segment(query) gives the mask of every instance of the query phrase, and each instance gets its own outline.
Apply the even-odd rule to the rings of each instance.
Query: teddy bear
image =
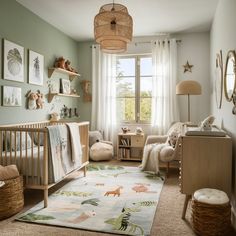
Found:
[[[27,93],[26,97],[28,98],[28,109],[32,110],[37,109],[37,102],[36,102],[38,98],[38,97],[37,93],[33,92],[31,92],[31,90]]]
[[[58,57],[60,58],[56,58],[54,65],[55,68],[59,68],[66,69],[65,66],[65,59],[62,57]]]
[[[172,131],[169,135],[167,141],[167,142],[171,147],[175,148],[179,135],[178,132],[174,131]]]
[[[36,101],[37,107],[37,109],[42,109],[44,104],[44,96],[38,89],[37,94],[38,97]]]

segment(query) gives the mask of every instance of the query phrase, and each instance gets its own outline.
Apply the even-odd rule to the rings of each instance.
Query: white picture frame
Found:
[[[63,94],[68,94],[69,96],[70,92],[70,81],[66,79],[61,79],[61,90]]]
[[[59,85],[58,81],[50,81],[50,93],[55,93],[55,94],[60,92]]]
[[[4,79],[18,82],[24,82],[24,47],[21,46],[8,40],[4,39],[4,47],[3,60],[4,64],[3,73],[3,77]]]
[[[30,50],[29,51],[29,60],[28,77],[28,83],[31,84],[43,86],[44,66],[44,56],[34,51]]]
[[[8,86],[3,86],[3,106],[21,106],[22,104],[22,94],[21,89],[20,87]]]

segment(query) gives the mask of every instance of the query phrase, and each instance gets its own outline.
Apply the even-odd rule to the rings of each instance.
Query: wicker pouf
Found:
[[[231,209],[228,197],[225,192],[219,190],[213,189],[205,188],[196,191],[193,196],[192,203],[192,221],[193,229],[198,235],[205,236],[215,236],[226,235],[230,229],[231,221]]]
[[[22,209],[24,205],[23,188],[23,180],[21,176],[19,176],[13,179],[5,180],[4,179],[5,185],[1,187],[0,188],[0,220],[11,216],[17,213]]]

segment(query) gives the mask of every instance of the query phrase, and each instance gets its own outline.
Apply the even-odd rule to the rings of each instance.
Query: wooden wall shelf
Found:
[[[48,96],[48,101],[49,103],[53,100],[54,96],[57,96],[70,97],[78,98],[81,97],[77,94],[70,94],[56,93],[49,93]]]
[[[80,75],[80,74],[73,72],[63,69],[59,68],[48,68],[48,77],[51,78],[51,76],[52,76],[54,72],[62,73],[68,75],[71,82],[74,78],[81,76]]]

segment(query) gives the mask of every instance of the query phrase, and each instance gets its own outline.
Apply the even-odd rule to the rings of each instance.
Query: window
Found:
[[[116,80],[117,112],[117,120],[123,122],[127,122],[131,123],[135,122],[140,123],[149,123],[151,119],[151,109],[152,87],[152,60],[150,55],[141,55],[137,56],[122,56],[117,58],[117,75]]]

